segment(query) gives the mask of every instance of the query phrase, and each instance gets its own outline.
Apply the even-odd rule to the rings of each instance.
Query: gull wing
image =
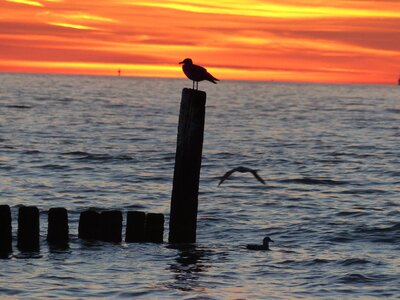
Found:
[[[195,72],[199,72],[201,74],[206,74],[207,72],[206,68],[203,67],[198,65],[193,64],[192,67],[194,71],[195,69]]]
[[[257,171],[253,170],[249,171],[254,175],[255,178],[263,184],[265,185],[265,181],[258,175]]]
[[[224,181],[233,173],[236,172],[238,168],[235,168],[227,172],[222,176],[218,185],[219,187],[223,182]]]

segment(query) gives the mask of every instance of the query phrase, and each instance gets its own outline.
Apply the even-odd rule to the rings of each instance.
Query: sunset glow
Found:
[[[81,0],[0,0],[0,72],[27,72],[77,74],[116,75],[119,68],[125,76],[171,77],[184,78],[178,62],[187,57],[192,58],[194,62],[205,66],[219,79],[297,81],[313,82],[376,83],[396,83],[400,72],[400,1],[310,0],[274,0],[270,1],[256,0],[184,1],[166,0],[150,1],[116,0],[103,1]]]

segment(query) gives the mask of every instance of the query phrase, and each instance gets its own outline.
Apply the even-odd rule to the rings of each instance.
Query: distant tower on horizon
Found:
[[[118,69],[118,76],[121,76],[121,69]]]

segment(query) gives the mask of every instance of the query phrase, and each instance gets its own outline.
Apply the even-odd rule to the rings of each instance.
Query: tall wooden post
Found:
[[[182,92],[178,129],[177,144],[173,184],[170,212],[169,235],[169,243],[192,243],[196,242],[197,211],[198,209],[198,191],[201,165],[205,115],[206,93],[202,91],[184,88]]]

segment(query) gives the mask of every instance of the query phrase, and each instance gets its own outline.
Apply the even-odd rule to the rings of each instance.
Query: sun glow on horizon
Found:
[[[387,0],[377,2],[372,0],[358,1],[333,0],[328,2],[317,0],[254,0],[188,1],[163,0],[153,1],[113,0],[108,1],[70,0],[0,0],[2,8],[0,15],[0,72],[35,72],[79,74],[114,75],[117,69],[122,69],[125,76],[184,77],[177,62],[189,56],[197,63],[205,66],[219,79],[272,80],[322,82],[389,83],[397,79],[400,69],[400,3]]]

